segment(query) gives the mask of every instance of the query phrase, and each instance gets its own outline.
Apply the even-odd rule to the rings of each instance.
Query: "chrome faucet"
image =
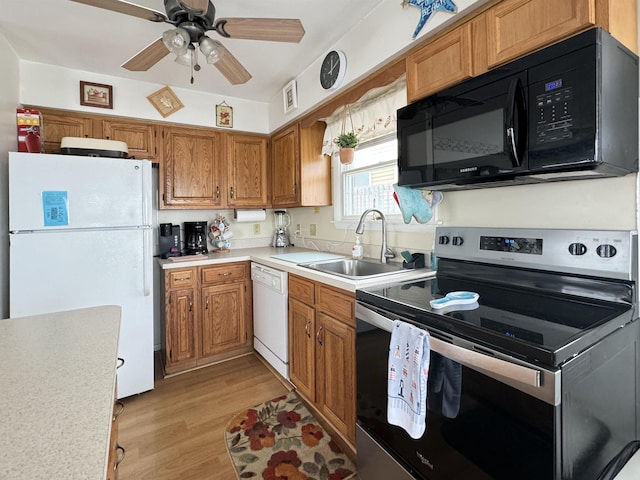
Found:
[[[384,215],[380,210],[371,208],[373,209],[367,209],[361,216],[358,224],[356,230],[356,235],[362,235],[364,231],[364,222],[365,218],[369,213],[374,212],[378,214],[382,222],[382,242],[380,258],[380,263],[387,263],[387,258],[395,258],[395,253],[391,249],[387,247],[386,226],[386,221]]]

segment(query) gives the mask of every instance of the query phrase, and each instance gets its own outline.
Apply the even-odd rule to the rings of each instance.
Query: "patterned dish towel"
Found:
[[[427,384],[430,354],[429,335],[427,331],[398,320],[394,320],[389,350],[388,371],[388,388],[387,419],[388,423],[404,428],[412,438],[419,439],[424,433],[426,429],[426,414]]]

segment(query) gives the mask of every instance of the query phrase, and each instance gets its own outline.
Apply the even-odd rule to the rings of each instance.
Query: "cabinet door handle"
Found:
[[[318,331],[316,335],[316,339],[321,347],[322,345],[323,347],[323,341],[321,338],[321,333],[323,329],[323,327],[321,326]]]
[[[295,197],[297,190],[297,185],[294,183],[292,186],[292,190]]]
[[[230,198],[233,199],[234,197],[234,189],[233,185],[230,189]]]
[[[192,309],[193,303],[192,301],[192,298],[189,298],[189,310],[191,313]]]
[[[126,452],[124,448],[120,445],[116,443],[116,450],[121,454],[115,463],[114,470],[118,470],[117,469],[120,463],[124,460]]]
[[[308,338],[311,338],[310,328],[311,320],[307,318],[305,326],[305,331]]]
[[[114,411],[113,420],[114,421],[122,414],[125,408],[125,404],[121,401],[116,401],[115,404],[120,408],[116,411]]]
[[[226,277],[232,275],[232,272],[226,272],[224,273],[218,273],[218,276],[221,277]]]
[[[220,197],[220,190],[219,186],[216,186],[216,199],[219,199]]]
[[[205,309],[208,310],[209,304],[209,298],[207,295],[205,303]]]

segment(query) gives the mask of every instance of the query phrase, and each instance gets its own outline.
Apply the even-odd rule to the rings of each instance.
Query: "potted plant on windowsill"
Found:
[[[354,149],[358,146],[359,142],[358,138],[354,132],[342,133],[332,141],[340,147],[340,162],[344,164],[348,164],[352,163],[354,156]]]

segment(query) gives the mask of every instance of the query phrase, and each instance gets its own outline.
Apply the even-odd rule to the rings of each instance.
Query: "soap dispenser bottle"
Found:
[[[360,242],[360,237],[356,235],[356,240],[354,245],[352,247],[352,258],[355,259],[362,259],[363,257],[363,248]]]

